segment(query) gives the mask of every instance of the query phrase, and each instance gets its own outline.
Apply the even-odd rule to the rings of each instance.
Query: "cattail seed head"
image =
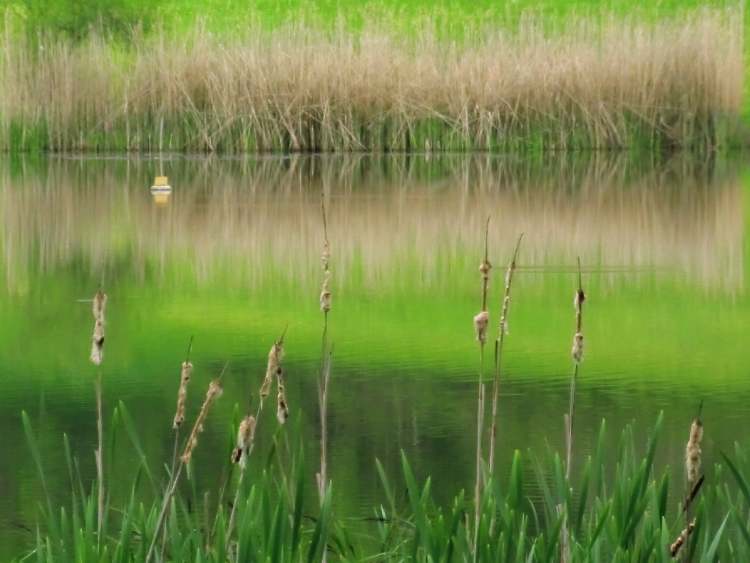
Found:
[[[93,299],[92,306],[92,312],[95,320],[99,320],[103,322],[104,320],[105,309],[107,301],[107,294],[100,290],[98,290]]]
[[[324,243],[323,251],[321,255],[321,262],[324,270],[328,270],[330,258],[331,254],[330,255],[330,250],[328,242]]]
[[[98,366],[101,365],[103,358],[104,334],[104,325],[103,320],[96,318],[92,338],[92,344],[90,356],[90,361]]]
[[[277,374],[277,418],[280,424],[284,424],[288,418],[289,414],[289,411],[285,395],[285,389],[282,378],[281,369]]]
[[[700,473],[702,459],[702,453],[701,444],[704,431],[702,422],[699,418],[695,418],[691,425],[689,439],[687,443],[685,456],[686,470],[688,482],[692,486],[697,480]]]
[[[256,418],[248,414],[240,423],[237,436],[237,445],[232,453],[232,462],[240,465],[244,470],[254,438],[256,423]]]
[[[331,310],[331,305],[332,295],[330,289],[329,289],[330,271],[326,270],[320,296],[320,308],[322,312],[327,313]]]
[[[289,413],[288,405],[287,405],[283,389],[278,392],[277,399],[277,418],[280,424],[284,425],[287,419],[288,419]]]
[[[483,260],[480,264],[479,269],[483,279],[488,279],[492,267],[491,263],[487,260]]]
[[[173,429],[178,429],[183,423],[185,419],[185,413],[187,393],[187,387],[191,377],[193,366],[189,361],[184,361],[181,368],[180,383],[178,391],[178,396],[175,416],[173,422]]]
[[[281,373],[281,363],[284,355],[283,342],[280,340],[275,342],[269,352],[266,374],[260,389],[259,394],[262,400],[268,396],[273,382],[273,378]]]
[[[203,403],[198,416],[195,422],[183,453],[181,456],[181,461],[186,464],[190,461],[193,451],[197,445],[199,435],[203,430],[203,425],[208,415],[211,406],[216,399],[220,397],[223,391],[219,380],[215,379],[210,383]]]
[[[574,362],[578,364],[582,362],[583,356],[583,352],[584,338],[582,333],[578,332],[574,335],[572,350],[571,353]]]
[[[582,289],[577,289],[574,298],[574,307],[577,312],[580,312],[581,307],[585,300],[585,294]]]
[[[489,315],[487,311],[481,311],[473,318],[477,342],[478,341],[481,343],[485,343],[486,339],[486,335],[489,322]]]

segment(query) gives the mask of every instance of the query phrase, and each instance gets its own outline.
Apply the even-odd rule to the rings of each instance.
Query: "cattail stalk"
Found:
[[[575,317],[576,321],[575,331],[571,353],[574,365],[573,374],[571,378],[569,396],[569,408],[568,413],[565,418],[566,440],[566,479],[570,479],[571,473],[573,438],[573,423],[575,404],[576,383],[579,373],[580,365],[583,359],[583,344],[582,321],[583,305],[585,301],[585,294],[582,288],[582,280],[580,258],[578,260],[578,288],[575,293],[574,300]]]
[[[476,338],[479,344],[479,367],[477,397],[476,459],[475,492],[475,530],[474,539],[475,561],[478,555],[478,541],[480,522],[480,514],[482,491],[482,466],[483,462],[482,445],[485,405],[484,362],[484,349],[486,341],[486,334],[489,321],[489,314],[487,308],[487,297],[491,267],[488,257],[488,235],[490,218],[488,216],[485,231],[485,248],[484,259],[480,264],[479,269],[482,279],[481,310],[473,319],[475,328]]]
[[[95,461],[97,473],[98,492],[97,507],[97,543],[101,546],[104,519],[105,499],[103,457],[103,418],[102,395],[102,376],[101,369],[98,369],[95,385],[97,432],[97,448],[95,452]],[[105,314],[107,295],[100,288],[95,295],[92,301],[92,312],[94,319],[94,325],[90,358],[91,362],[100,367],[103,360]]]
[[[683,546],[688,543],[690,536],[694,530],[695,526],[695,519],[689,522],[676,539],[669,547],[670,554],[673,559],[678,555],[680,551]]]
[[[578,257],[578,287],[574,295],[575,325],[575,330],[571,352],[574,368],[570,383],[568,412],[564,416],[564,422],[566,445],[566,461],[565,476],[568,483],[571,476],[573,440],[573,425],[575,405],[576,384],[579,373],[580,365],[583,359],[583,344],[582,321],[583,305],[585,301],[585,294],[582,288],[582,279],[580,259]],[[569,520],[566,513],[560,532],[561,563],[567,563],[571,560]],[[558,511],[563,512],[563,506],[559,504]]]
[[[145,563],[149,563],[155,552],[156,543],[164,524],[169,506],[184,468],[190,460],[193,452],[198,443],[198,438],[203,429],[206,420],[212,405],[222,394],[221,381],[227,369],[228,362],[222,370],[218,378],[211,381],[208,388],[204,401],[187,440],[176,471],[172,476],[165,493],[161,509],[155,527],[151,542],[146,556]]]
[[[232,453],[232,461],[240,466],[240,474],[237,484],[234,500],[225,534],[228,548],[236,518],[237,507],[240,501],[240,497],[248,460],[254,448],[254,438],[263,408],[265,399],[268,395],[274,378],[280,379],[282,371],[282,362],[284,354],[284,339],[287,327],[273,344],[269,353],[266,373],[259,394],[259,401],[255,416],[248,416],[242,421],[238,430],[237,446]],[[224,487],[223,485],[220,497],[223,497]],[[277,403],[277,419],[279,415]],[[286,407],[285,397],[283,403]],[[283,393],[283,382],[281,388]]]
[[[692,501],[697,494],[703,482],[703,478],[701,474],[702,456],[701,444],[703,439],[704,429],[700,415],[702,408],[702,402],[698,410],[698,414],[693,420],[690,427],[689,439],[686,445],[685,456],[686,482],[686,499],[684,505],[686,528],[672,547],[674,548],[673,558],[684,542],[685,561],[689,561],[691,556],[690,545],[690,533],[695,520],[691,520],[691,507]]]
[[[280,337],[272,346],[269,352],[266,373],[259,392],[261,406],[269,394],[274,381],[277,377],[278,372],[280,372],[284,354],[284,338],[286,331],[286,327]]]
[[[489,461],[488,466],[490,475],[493,475],[494,471],[495,452],[497,431],[497,413],[499,389],[501,374],[501,364],[503,348],[505,337],[508,333],[508,319],[511,290],[513,278],[516,268],[517,258],[523,236],[522,233],[519,237],[510,262],[506,271],[504,293],[499,324],[498,335],[495,342],[494,357],[494,373],[493,388],[492,411],[492,424],[491,428]]]
[[[180,379],[175,415],[173,421],[173,429],[175,434],[171,472],[173,474],[176,466],[177,456],[179,445],[179,440],[180,430],[185,419],[186,404],[187,396],[187,388],[192,375],[193,365],[189,360],[193,341],[193,336],[190,337],[185,359],[181,364]]]

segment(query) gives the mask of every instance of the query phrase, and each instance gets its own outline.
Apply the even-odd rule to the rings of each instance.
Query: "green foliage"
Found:
[[[166,560],[215,562],[234,561],[321,561],[325,549],[330,560],[493,561],[559,562],[564,544],[569,545],[570,561],[670,561],[668,547],[686,526],[680,503],[670,502],[668,470],[656,477],[654,463],[662,420],[661,415],[642,455],[638,453],[631,428],[623,431],[614,468],[602,465],[607,442],[603,424],[595,453],[587,459],[577,481],[567,481],[559,455],[551,452],[541,461],[517,451],[513,453],[507,487],[494,477],[488,478],[481,504],[478,539],[475,553],[471,501],[462,490],[444,507],[434,501],[430,478],[420,482],[406,456],[402,454],[402,475],[405,497],[399,499],[381,464],[376,461],[387,503],[375,510],[375,530],[354,536],[334,509],[330,487],[317,509],[305,505],[307,474],[301,450],[282,463],[277,434],[269,454],[252,458],[268,460],[256,472],[237,509],[237,528],[230,531],[228,506],[196,508],[185,495],[176,495],[170,506],[161,550]],[[158,492],[150,500],[139,493],[141,476],[146,472],[146,461],[139,457],[130,494],[106,510],[105,537],[97,538],[96,482],[84,491],[77,462],[68,455],[68,470],[71,478],[70,505],[55,507],[48,495],[46,506],[40,508],[41,520],[33,547],[25,557],[47,562],[98,561],[145,562],[147,547],[156,532],[157,514],[163,500]],[[735,484],[723,481],[723,466],[716,466],[711,484],[704,486],[696,513],[696,526],[688,544],[694,561],[745,560],[750,556],[750,533],[746,524],[750,511],[746,456],[738,444],[733,458],[723,457],[741,494],[737,497]],[[29,416],[22,414],[30,450],[44,484],[45,470]],[[528,484],[524,465],[531,459],[535,480]],[[113,421],[110,439],[119,431],[120,424]],[[530,491],[541,491],[541,499],[530,496]],[[681,500],[684,491],[673,492]]]
[[[6,4],[6,10],[21,20],[26,31],[34,36],[41,33],[66,36],[75,39],[82,39],[93,29],[103,30],[109,33],[124,36],[137,27],[149,29],[156,18],[158,13],[159,2],[149,2],[141,0],[9,0]]]

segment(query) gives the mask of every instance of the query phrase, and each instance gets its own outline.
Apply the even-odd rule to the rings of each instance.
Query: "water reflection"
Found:
[[[4,164],[0,178],[0,209],[3,261],[8,289],[21,288],[33,273],[50,273],[76,262],[97,279],[123,275],[162,283],[176,277],[204,284],[220,278],[226,283],[255,286],[277,279],[280,272],[297,283],[317,283],[320,192],[327,197],[340,284],[355,276],[370,288],[400,283],[392,273],[406,267],[419,273],[418,282],[428,288],[448,281],[447,271],[459,265],[481,245],[483,218],[492,215],[491,246],[498,257],[507,255],[518,232],[526,232],[523,265],[555,269],[575,262],[575,256],[603,271],[670,270],[695,283],[735,291],[743,285],[743,205],[737,170],[730,164],[676,157],[657,163],[639,162],[623,157],[548,157],[542,161],[498,156],[301,157],[234,160],[173,158],[157,165],[168,170],[175,190],[149,197],[147,186],[157,164],[147,159],[76,160],[67,158],[51,159],[39,165],[16,161]]]

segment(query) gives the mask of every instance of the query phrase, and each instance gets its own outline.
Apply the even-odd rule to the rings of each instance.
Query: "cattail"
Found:
[[[93,315],[95,320],[104,321],[104,317],[107,300],[107,294],[100,290],[95,294],[93,301],[92,308]]]
[[[492,267],[491,263],[487,260],[485,259],[480,263],[479,270],[482,276],[483,281],[484,280],[488,280],[489,278],[490,271]]]
[[[579,288],[576,292],[574,296],[574,307],[576,312],[579,313],[581,312],[581,307],[585,300],[585,294],[583,290]]]
[[[323,283],[320,296],[320,308],[322,312],[327,313],[331,310],[331,305],[332,295],[329,287],[330,271],[326,269]]]
[[[510,301],[510,296],[509,294],[504,297],[503,306],[500,324],[500,331],[505,335],[509,334],[508,321],[508,312]],[[509,287],[507,284],[506,287],[509,291]]]
[[[330,257],[331,256],[328,241],[327,243],[327,239],[324,244],[323,251],[321,255],[321,262],[324,270],[327,271],[329,267]]]
[[[285,389],[283,383],[280,368],[277,375],[277,418],[280,424],[284,424],[288,418],[289,414],[289,411],[285,395]]]
[[[197,445],[199,435],[203,430],[203,425],[207,417],[211,406],[216,399],[222,395],[222,388],[219,380],[215,379],[210,383],[203,403],[198,416],[195,422],[181,458],[182,462],[185,464],[189,463],[194,449]]]
[[[192,363],[188,361],[184,361],[181,368],[180,383],[178,391],[178,396],[175,416],[173,422],[173,429],[178,429],[183,423],[185,419],[185,412],[187,393],[187,387],[191,377],[193,367]]]
[[[254,438],[256,423],[255,416],[247,415],[240,423],[237,436],[237,444],[232,453],[231,459],[233,463],[238,464],[244,470]]]
[[[97,319],[95,322],[92,338],[92,346],[90,356],[90,361],[98,366],[101,365],[103,358],[104,334],[104,324],[101,319]]]
[[[481,344],[485,343],[486,339],[486,335],[489,322],[489,313],[486,311],[482,311],[475,315],[473,320],[476,334],[476,338]]]
[[[701,467],[701,461],[702,453],[701,444],[703,436],[703,424],[699,418],[695,418],[691,425],[689,439],[686,446],[685,458],[687,478],[691,487],[698,479]]]
[[[583,350],[584,338],[582,333],[576,332],[574,336],[572,349],[571,354],[573,359],[576,364],[580,364],[583,358]]]
[[[269,395],[274,377],[280,374],[284,351],[283,346],[283,338],[274,343],[269,353],[266,373],[259,394],[262,401]]]

